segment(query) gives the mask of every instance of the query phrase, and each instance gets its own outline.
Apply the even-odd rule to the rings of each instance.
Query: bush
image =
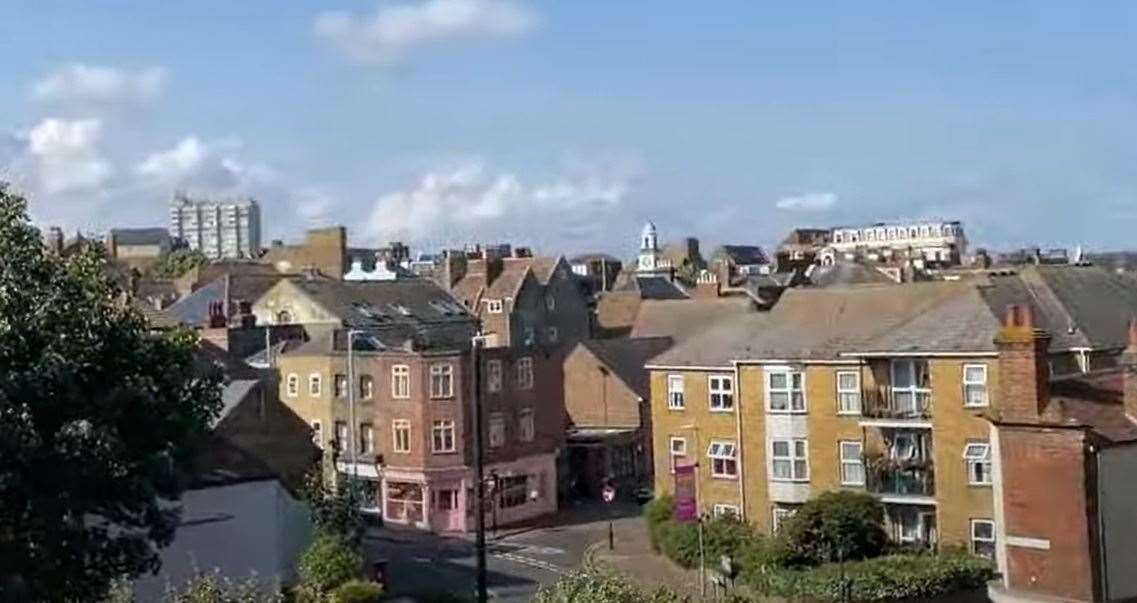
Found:
[[[884,506],[874,496],[864,493],[844,491],[825,492],[805,503],[787,523],[784,530],[790,548],[805,561],[817,564],[842,560],[857,560],[877,557],[884,552],[888,539],[883,527],[884,521]]]
[[[360,576],[364,561],[361,553],[342,536],[337,534],[321,533],[300,557],[298,567],[298,572],[305,588],[317,594],[326,594],[343,584]]]
[[[661,588],[653,593],[647,593],[631,583],[627,579],[610,573],[592,572],[574,572],[563,577],[553,584],[542,588],[533,600],[537,603],[686,603],[689,599],[667,589]]]
[[[244,580],[234,580],[214,572],[201,573],[177,588],[169,588],[162,599],[163,603],[282,603],[284,599],[275,589],[267,588],[251,577]]]
[[[673,516],[673,509],[674,501],[672,496],[668,495],[663,495],[654,499],[647,504],[644,509],[644,517],[647,524],[650,539],[653,550],[660,553],[660,544],[659,531],[662,525],[671,521]]]
[[[378,603],[382,600],[383,594],[382,588],[376,583],[358,580],[352,580],[342,584],[333,591],[331,598],[332,603]]]
[[[925,555],[897,555],[844,564],[845,576],[842,580],[840,564],[829,564],[804,570],[768,568],[764,571],[747,574],[745,583],[764,595],[792,599],[808,599],[818,601],[842,601],[842,587],[847,585],[851,600],[873,602],[933,598],[961,591],[983,588],[996,574],[989,561],[966,554],[929,554]]]
[[[703,521],[704,552],[708,566],[717,566],[722,555],[729,555],[737,561],[741,558],[745,548],[763,537],[752,526],[732,517],[722,517]],[[652,517],[648,516],[649,526],[657,550],[677,564],[685,568],[696,568],[699,562],[698,525],[694,522],[676,522],[668,519],[651,526]]]

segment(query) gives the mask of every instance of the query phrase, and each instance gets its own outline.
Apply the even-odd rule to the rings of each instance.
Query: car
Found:
[[[634,491],[633,495],[638,504],[645,504],[654,498],[654,492],[649,488],[640,488]]]

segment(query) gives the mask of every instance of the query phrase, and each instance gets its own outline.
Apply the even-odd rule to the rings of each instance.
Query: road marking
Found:
[[[544,570],[560,575],[564,574],[565,570],[553,564],[548,562],[511,553],[501,553],[499,554],[494,554],[493,557],[504,560]]]
[[[518,552],[541,556],[549,556],[562,555],[566,552],[562,549],[552,547],[530,546],[525,546]]]

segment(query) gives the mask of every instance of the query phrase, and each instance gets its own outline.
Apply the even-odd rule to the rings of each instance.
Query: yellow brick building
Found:
[[[768,532],[806,500],[828,490],[846,489],[870,492],[885,502],[888,530],[896,541],[917,546],[964,545],[984,554],[993,549],[994,530],[989,425],[982,417],[998,404],[998,352],[994,343],[1000,320],[974,283],[942,282],[898,286],[884,285],[789,290],[772,312],[741,317],[716,325],[649,362],[656,492],[673,492],[672,466],[696,462],[700,510],[707,514],[736,513]]]

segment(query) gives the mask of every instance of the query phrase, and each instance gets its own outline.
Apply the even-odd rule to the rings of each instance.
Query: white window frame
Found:
[[[321,421],[315,420],[311,422],[313,444],[314,443],[320,449],[324,448],[322,425]]]
[[[669,449],[670,469],[673,474],[676,467],[676,459],[681,458],[688,458],[687,438],[682,436],[669,436]],[[676,444],[681,444],[677,448]],[[679,452],[678,448],[681,448],[681,452]]]
[[[738,505],[719,503],[715,503],[712,508],[713,512],[713,517],[717,518],[724,517],[730,517],[739,518],[741,517],[740,508]]]
[[[411,449],[411,421],[404,419],[396,419],[392,421],[392,452],[402,454],[410,453]]]
[[[782,525],[796,514],[797,510],[793,508],[775,505],[772,509],[772,519],[771,532],[777,533],[785,525]]]
[[[775,438],[770,441],[770,481],[804,483],[809,482],[810,477],[809,456],[809,449],[808,440],[804,438]],[[774,468],[779,462],[788,463],[790,468],[789,477],[777,477]],[[775,452],[778,443],[786,443],[788,452],[787,456],[779,456]],[[804,462],[804,475],[799,475],[797,468],[798,462]],[[802,444],[803,452],[798,454],[798,443]]]
[[[487,361],[487,388],[489,392],[501,392],[503,381],[503,367],[502,360],[498,359],[492,359]]]
[[[454,394],[454,374],[453,365],[448,363],[436,363],[430,365],[430,397],[433,399],[445,399],[452,398]],[[436,390],[436,379],[440,381]]]
[[[453,453],[457,451],[456,444],[456,433],[455,420],[436,420],[432,422],[431,445],[432,453],[436,454]],[[446,434],[449,433],[449,446],[447,447]],[[441,447],[439,440],[441,434]]]
[[[922,358],[906,358],[904,359],[893,359],[890,364],[890,392],[895,411],[904,410],[916,414],[928,411],[927,407],[921,411],[919,401],[923,395],[930,404],[931,398],[930,374],[931,368],[927,360]],[[911,395],[912,407],[907,409],[895,407],[898,393]],[[899,367],[906,367],[911,384],[907,386],[896,386]],[[918,380],[919,373],[915,368],[922,364],[925,368],[929,381],[929,387],[921,387]]]
[[[988,366],[985,364],[973,363],[963,364],[962,376],[963,398],[964,407],[969,408],[984,408],[989,406],[990,401],[989,376]],[[981,388],[983,395],[983,401],[980,403],[973,403],[970,401],[969,388]],[[982,373],[982,380],[978,381],[968,380],[968,374],[969,369],[979,369]]]
[[[986,442],[967,442],[964,447],[963,456],[969,486],[992,486],[992,478],[991,445]],[[976,480],[976,469],[981,467],[985,480]]]
[[[863,442],[854,440],[843,440],[838,442],[840,466],[840,483],[844,486],[864,486],[866,483],[866,471],[863,459]],[[855,468],[859,470],[860,476],[859,480],[848,479],[847,469]],[[857,453],[853,458],[849,458],[846,454],[846,445],[855,445],[857,449]]]
[[[667,376],[668,406],[668,410],[685,410],[685,384],[683,375],[676,374],[672,374]]]
[[[708,407],[711,412],[734,412],[734,377],[730,374],[713,374],[707,376],[708,392]],[[726,387],[722,386],[725,381],[728,385]]]
[[[410,398],[410,369],[408,365],[402,364],[398,364],[391,367],[391,386],[392,398],[397,399],[406,399]]]
[[[346,374],[333,374],[333,396],[337,398],[342,398],[346,397],[351,385],[348,381]]]
[[[503,300],[499,299],[486,299],[486,309],[487,313],[494,314],[500,314],[504,312],[504,304]]]
[[[835,382],[837,401],[837,415],[860,415],[862,411],[862,395],[861,376],[859,371],[853,370],[836,370]],[[843,388],[841,382],[843,376],[852,376],[854,380],[854,385],[852,389],[846,387]],[[845,408],[844,400],[849,397],[855,400],[855,408]]]
[[[506,428],[504,416],[499,413],[495,413],[490,416],[488,423],[488,442],[490,448],[502,447],[505,443],[505,434]]]
[[[532,409],[527,408],[519,410],[518,421],[518,437],[520,442],[532,442],[535,438],[535,414]]]
[[[299,396],[299,376],[294,373],[289,373],[286,378],[286,396],[290,398],[295,398]]]
[[[970,547],[972,554],[980,556],[987,556],[978,552],[978,543],[989,543],[991,548],[991,558],[993,559],[996,554],[997,534],[994,521],[990,519],[978,519],[974,518],[969,521],[970,533]],[[985,537],[981,538],[976,535],[976,528],[979,525],[990,526],[990,538]]]
[[[738,461],[737,446],[734,441],[726,440],[712,440],[706,452],[711,468],[711,477],[722,479],[738,479]],[[727,470],[733,468],[732,472]]]
[[[349,426],[346,421],[335,421],[334,426],[335,434],[335,439],[339,447],[340,451],[346,452],[349,446],[355,444],[349,440],[351,435]]]
[[[315,397],[320,396],[322,391],[322,379],[320,373],[310,373],[308,383],[309,395]]]
[[[807,413],[808,406],[805,393],[806,392],[805,371],[786,368],[785,369],[767,370],[765,374],[767,409],[768,413],[783,414],[803,414]],[[786,398],[786,408],[775,408],[773,404],[774,394],[784,394]],[[772,379],[777,376],[785,377],[785,387],[775,387]],[[795,377],[798,382],[795,387]]]
[[[532,389],[533,385],[533,362],[531,357],[526,356],[518,359],[515,368],[515,374],[516,384],[518,388],[523,390]]]

